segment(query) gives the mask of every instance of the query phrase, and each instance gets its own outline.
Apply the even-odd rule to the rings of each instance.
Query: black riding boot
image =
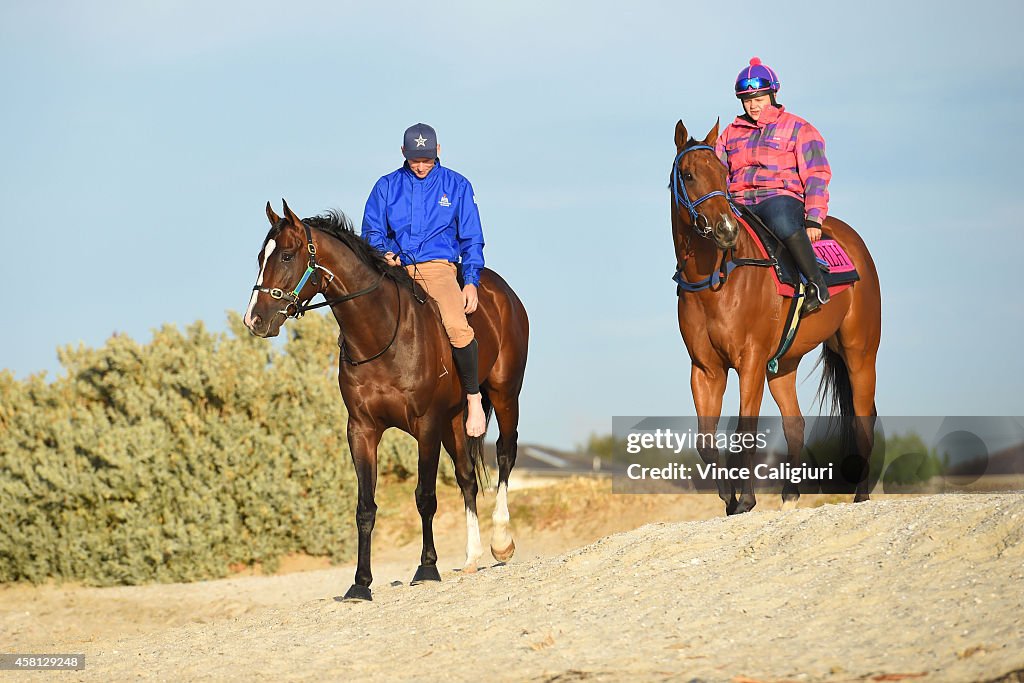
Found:
[[[479,393],[478,364],[478,344],[475,338],[467,346],[460,348],[453,347],[453,356],[457,371],[466,394],[471,395]]]
[[[830,297],[826,283],[810,241],[805,230],[800,230],[784,240],[798,268],[808,281],[801,315],[807,315],[829,301]]]

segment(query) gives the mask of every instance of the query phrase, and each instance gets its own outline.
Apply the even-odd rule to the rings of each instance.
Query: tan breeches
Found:
[[[409,273],[438,304],[443,324],[453,347],[462,348],[468,345],[474,338],[473,330],[468,323],[465,312],[463,295],[456,278],[457,269],[455,264],[444,260],[433,260],[413,265],[404,266]]]

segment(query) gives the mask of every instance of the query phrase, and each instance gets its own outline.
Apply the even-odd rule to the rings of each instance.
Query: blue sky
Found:
[[[521,439],[569,447],[611,427],[611,416],[692,414],[688,359],[676,326],[667,184],[677,118],[701,138],[719,116],[725,124],[740,110],[730,90],[733,77],[756,54],[781,74],[780,101],[823,131],[833,169],[831,212],[857,227],[873,252],[883,283],[884,315],[877,404],[886,415],[1024,414],[1020,269],[1024,201],[1016,184],[1024,142],[1011,125],[1024,100],[1024,61],[1018,49],[1024,11],[1017,2],[786,3],[787,14],[759,3],[608,2],[568,3],[124,2],[7,2],[0,5],[0,111],[3,280],[10,290],[0,363],[21,378],[40,370],[57,375],[56,347],[67,344],[102,345],[114,330],[145,341],[155,327],[201,320],[223,330],[226,310],[243,310],[256,275],[255,256],[266,230],[264,202],[284,198],[303,216],[338,207],[358,221],[374,180],[398,166],[402,130],[420,120],[437,127],[445,163],[472,179],[484,221],[487,259],[518,290],[532,317],[531,356],[523,399]],[[734,376],[724,404],[727,415],[739,409]],[[818,381],[814,375],[799,388],[806,409]]]

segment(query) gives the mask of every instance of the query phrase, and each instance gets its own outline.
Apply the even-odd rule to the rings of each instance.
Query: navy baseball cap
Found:
[[[422,123],[417,123],[406,130],[404,134],[403,154],[406,159],[415,159],[424,158],[435,159],[437,155],[437,139],[435,130],[429,125]]]

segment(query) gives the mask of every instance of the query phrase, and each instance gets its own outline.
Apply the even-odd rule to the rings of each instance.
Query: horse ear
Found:
[[[268,219],[272,226],[276,226],[279,221],[280,223],[280,217],[273,210],[270,202],[268,201],[266,205],[266,212]]]
[[[301,221],[292,211],[285,200],[282,197],[282,201],[284,213],[284,217],[290,221],[296,223],[300,223]]]
[[[714,147],[716,143],[719,135],[720,117],[716,122],[714,126],[708,134],[703,143],[703,144]]]
[[[684,147],[688,139],[688,136],[686,128],[681,119],[676,123],[675,134],[675,141],[677,149],[677,152],[681,151]]]

